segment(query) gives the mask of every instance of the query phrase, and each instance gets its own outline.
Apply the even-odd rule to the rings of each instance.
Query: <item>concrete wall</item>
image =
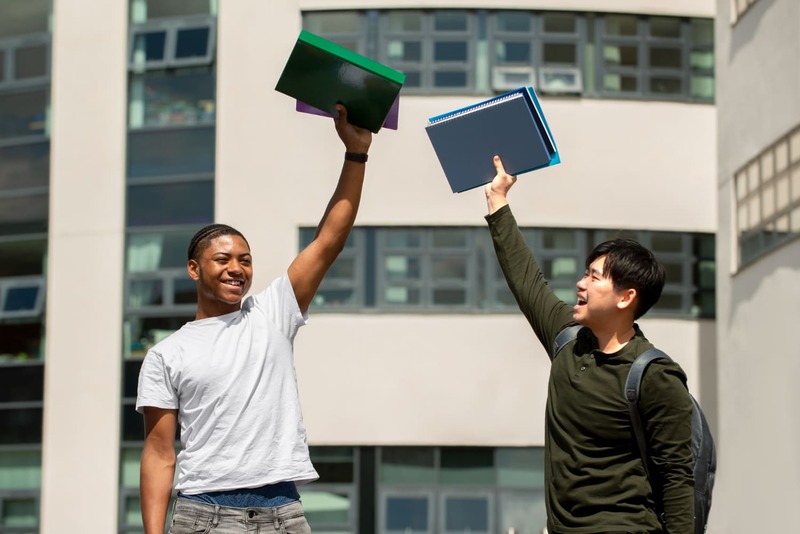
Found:
[[[800,311],[800,241],[790,243],[743,269],[738,269],[732,183],[734,172],[800,123],[800,69],[796,60],[800,50],[800,38],[796,30],[800,21],[800,4],[793,0],[760,0],[732,27],[728,0],[719,0],[716,31],[719,126],[719,233],[717,249],[718,267],[718,320],[720,411],[718,484],[711,516],[717,533],[796,531],[795,505],[800,498],[800,464],[796,453],[800,432],[800,419],[796,416],[800,398],[794,379],[800,370],[799,350],[789,334],[797,328]]]
[[[53,57],[51,98],[52,112],[50,197],[43,449],[43,468],[41,498],[41,533],[116,532],[117,526],[118,493],[122,295],[124,219],[127,2],[109,2],[105,0],[54,0]]]

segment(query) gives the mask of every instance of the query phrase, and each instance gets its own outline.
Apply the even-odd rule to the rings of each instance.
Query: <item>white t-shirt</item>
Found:
[[[310,461],[300,404],[293,360],[293,341],[298,329],[306,323],[306,318],[300,310],[288,277],[285,273],[261,293],[244,299],[240,312],[190,322],[148,351],[140,372],[136,410],[142,413],[145,406],[178,410],[182,449],[178,455],[178,478],[176,489],[185,494],[257,487],[283,481],[307,482],[317,479],[318,475]]]

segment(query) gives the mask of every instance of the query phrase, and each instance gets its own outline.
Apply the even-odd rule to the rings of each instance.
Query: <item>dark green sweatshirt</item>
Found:
[[[640,408],[648,439],[655,493],[649,482],[633,436],[624,391],[625,378],[635,357],[653,347],[635,324],[636,336],[615,354],[605,354],[599,350],[597,339],[590,332],[567,345],[551,363],[545,421],[545,479],[549,534],[574,533],[646,533],[693,534],[693,489],[691,439],[691,401],[687,391],[685,374],[676,363],[658,359],[650,365],[642,380]],[[497,256],[511,291],[539,340],[550,354],[556,336],[564,327],[574,323],[571,307],[556,297],[548,285],[532,253],[523,239],[509,206],[505,206],[487,217]],[[656,495],[661,493],[667,530],[660,525],[655,507]]]

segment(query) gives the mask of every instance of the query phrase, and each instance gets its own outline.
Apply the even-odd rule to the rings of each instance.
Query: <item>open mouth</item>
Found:
[[[221,282],[226,285],[234,286],[235,287],[239,287],[243,286],[244,282],[245,281],[239,280],[225,280]]]

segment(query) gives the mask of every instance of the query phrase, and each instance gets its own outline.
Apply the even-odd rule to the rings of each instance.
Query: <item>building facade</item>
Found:
[[[797,295],[800,278],[800,105],[797,96],[800,86],[800,71],[796,59],[800,49],[800,40],[794,31],[800,19],[800,5],[790,0],[763,0],[735,1],[719,0],[716,27],[717,42],[718,176],[719,217],[717,251],[719,394],[721,408],[718,431],[721,468],[714,512],[721,532],[790,531],[797,527],[792,505],[800,496],[800,464],[794,450],[800,427],[796,414],[800,398],[791,378],[800,365],[790,334],[800,318]]]
[[[521,176],[509,200],[527,239],[538,253],[552,286],[570,302],[588,250],[610,235],[631,235],[652,247],[669,271],[661,304],[640,323],[647,336],[682,364],[713,425],[717,425],[717,353],[716,256],[718,172],[714,1],[534,1],[388,2],[157,0],[7,0],[0,8],[0,370],[0,533],[139,532],[138,461],[143,439],[141,418],[133,409],[139,365],[146,349],[193,317],[194,291],[184,274],[186,244],[197,227],[221,221],[243,230],[253,248],[257,289],[283,272],[316,226],[338,177],[343,151],[330,120],[295,112],[295,102],[273,89],[300,30],[305,28],[406,73],[398,128],[374,135],[361,211],[347,247],[324,282],[296,342],[296,366],[312,457],[322,478],[300,491],[315,533],[540,533],[544,525],[542,454],[548,359],[512,300],[496,264],[484,221],[485,201],[480,189],[452,195],[424,131],[427,118],[523,85],[535,85],[562,157],[561,165]]]

